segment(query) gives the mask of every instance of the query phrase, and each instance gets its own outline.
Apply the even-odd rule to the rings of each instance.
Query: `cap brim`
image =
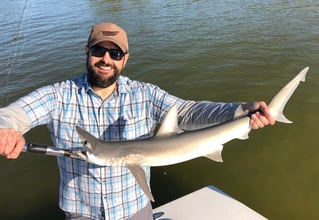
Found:
[[[90,44],[89,47],[90,47],[94,46],[98,44],[102,44],[104,42],[111,42],[115,44],[117,46],[123,51],[121,52],[127,53],[128,51],[126,47],[122,45],[117,41],[113,39],[105,39],[97,41],[96,41]]]

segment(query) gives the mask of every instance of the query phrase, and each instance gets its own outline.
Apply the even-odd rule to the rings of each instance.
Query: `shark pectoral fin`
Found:
[[[241,140],[245,140],[249,138],[249,134],[248,136],[249,131],[248,133],[244,133],[243,135],[236,137]]]
[[[130,171],[143,191],[148,197],[153,203],[155,201],[153,196],[148,185],[145,172],[143,168],[137,165],[128,165],[127,167]]]
[[[222,156],[221,154],[223,149],[223,145],[219,145],[217,146],[216,146],[214,151],[211,153],[204,156],[207,158],[213,160],[217,162],[223,162]]]

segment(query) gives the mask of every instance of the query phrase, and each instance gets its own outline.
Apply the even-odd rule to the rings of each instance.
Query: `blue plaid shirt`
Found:
[[[28,116],[32,127],[44,124],[48,125],[50,134],[55,146],[64,149],[77,149],[83,147],[74,126],[80,126],[101,140],[118,141],[147,138],[153,136],[155,127],[163,118],[168,110],[174,105],[179,106],[179,123],[181,127],[193,129],[191,125],[198,124],[202,125],[222,122],[233,118],[234,113],[239,104],[234,103],[222,103],[186,101],[171,95],[154,85],[137,81],[133,81],[126,77],[120,76],[116,90],[107,100],[102,100],[89,86],[86,74],[73,79],[40,88],[26,96],[19,99],[15,103],[22,107]],[[58,163],[60,174],[60,196],[59,205],[65,211],[97,219],[127,219],[147,205],[148,199],[126,167],[120,167],[98,166],[81,160],[64,157],[58,157]],[[150,179],[150,167],[144,167],[148,180]]]

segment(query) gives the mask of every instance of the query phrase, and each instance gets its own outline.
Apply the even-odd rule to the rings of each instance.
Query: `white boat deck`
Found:
[[[153,210],[153,214],[154,213],[162,214],[163,215],[155,220],[214,220],[212,219],[221,220],[265,220],[266,218],[261,215],[240,202],[236,200],[220,190],[213,186],[207,186],[189,194],[170,202],[159,207]]]

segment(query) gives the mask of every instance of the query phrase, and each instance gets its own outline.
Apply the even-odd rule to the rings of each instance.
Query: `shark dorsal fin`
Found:
[[[183,132],[182,130],[178,128],[178,120],[177,107],[175,104],[167,113],[156,135],[156,137],[170,136],[173,135],[179,134]]]

